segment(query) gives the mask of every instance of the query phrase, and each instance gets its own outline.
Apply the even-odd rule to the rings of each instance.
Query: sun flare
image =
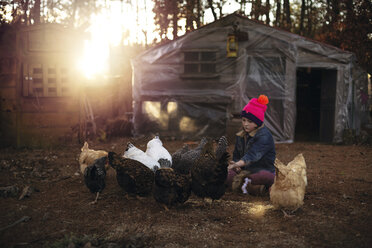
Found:
[[[90,79],[94,78],[98,75],[107,75],[109,71],[110,46],[127,45],[137,43],[144,44],[148,42],[148,40],[153,39],[154,24],[148,22],[153,19],[151,10],[153,6],[147,6],[146,10],[140,8],[141,11],[147,11],[143,13],[138,13],[138,18],[135,11],[133,11],[133,6],[127,3],[116,1],[109,2],[109,8],[108,8],[97,14],[92,15],[90,19],[90,26],[88,30],[90,35],[89,39],[85,41],[83,57],[78,62],[79,70],[83,73],[86,78]],[[144,35],[144,32],[148,34],[147,39]]]

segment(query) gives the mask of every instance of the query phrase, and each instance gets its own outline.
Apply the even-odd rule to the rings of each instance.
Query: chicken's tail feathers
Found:
[[[306,168],[306,164],[305,159],[302,153],[298,154],[291,162],[289,162],[288,166],[292,166],[290,165],[295,164],[300,165],[300,167],[305,168]]]
[[[171,162],[169,159],[160,158],[158,161],[158,164],[159,162],[161,168],[171,168],[172,163]]]
[[[127,149],[134,147],[135,147],[131,142],[127,142]]]
[[[81,151],[88,150],[89,148],[88,142],[85,141],[83,147],[82,146]]]
[[[222,136],[219,140],[217,145],[216,152],[216,158],[219,159],[220,159],[227,150],[228,146],[228,142],[226,137],[224,136]]]

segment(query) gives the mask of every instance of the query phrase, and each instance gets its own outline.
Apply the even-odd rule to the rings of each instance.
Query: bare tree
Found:
[[[314,17],[313,8],[313,2],[310,0],[308,0],[308,8],[307,6],[308,11],[307,20],[308,18],[307,25],[307,32],[306,36],[311,37],[313,32],[313,21]]]
[[[236,0],[236,2],[240,4],[240,12],[245,14],[246,6],[246,5],[248,1],[249,0]]]
[[[217,15],[215,11],[215,9],[213,5],[213,0],[208,0],[208,8],[210,8],[215,21],[217,20]]]
[[[252,1],[250,17],[255,20],[259,20],[259,18],[261,15],[262,4],[261,0],[255,0],[257,1]]]
[[[178,16],[180,12],[179,3],[179,1],[175,0],[171,0],[173,1],[169,1],[169,6],[172,17],[172,26],[173,30],[172,35],[173,33],[173,39],[177,38],[178,36]]]
[[[268,24],[269,26],[270,22],[270,11],[271,7],[270,4],[270,0],[266,0],[265,11],[266,21],[265,19],[266,24]]]
[[[304,25],[305,14],[306,6],[306,1],[304,0],[302,0],[301,7],[300,21],[300,25],[299,30],[300,34],[303,35]]]
[[[285,28],[289,30],[290,30],[291,26],[291,17],[290,4],[289,0],[284,0],[283,4],[283,8],[285,15]]]
[[[276,0],[276,14],[275,25],[276,27],[280,27],[281,25],[281,0]]]
[[[41,1],[39,0],[35,0],[34,6],[33,9],[33,16],[34,22],[35,24],[39,24],[41,20],[40,19],[41,3]]]
[[[195,4],[195,0],[187,0],[186,2],[185,9],[185,13],[184,13],[186,20],[186,25],[185,27],[186,31],[194,30],[194,26],[193,23],[195,19],[194,12]]]

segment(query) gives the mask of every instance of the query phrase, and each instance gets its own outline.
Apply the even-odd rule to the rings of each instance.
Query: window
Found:
[[[217,51],[213,50],[194,50],[190,51],[183,51],[184,57],[184,72],[183,77],[213,77],[217,76],[216,62],[217,60]]]
[[[56,65],[34,64],[24,64],[23,91],[23,96],[40,97],[62,97],[70,95],[69,73],[68,69],[64,66]]]

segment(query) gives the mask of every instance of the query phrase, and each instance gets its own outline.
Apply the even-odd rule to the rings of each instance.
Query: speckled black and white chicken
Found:
[[[164,206],[167,211],[169,207],[179,204],[183,204],[186,200],[187,201],[191,193],[191,179],[189,175],[184,175],[176,173],[172,168],[159,168],[155,173],[154,188],[153,195],[156,201]]]
[[[106,185],[105,183],[106,171],[105,166],[107,163],[107,156],[105,156],[95,160],[92,164],[87,166],[84,171],[84,180],[85,184],[92,193],[96,193],[96,197],[94,201],[92,202],[93,204],[97,202],[100,192],[102,192]]]
[[[190,170],[192,166],[196,160],[200,155],[204,147],[207,143],[208,139],[204,137],[203,137],[199,144],[196,148],[192,149],[191,149],[186,145],[184,146],[180,149],[175,152],[172,156],[173,161],[172,166],[172,167],[177,173],[186,175],[190,173]]]
[[[152,193],[154,178],[154,172],[149,168],[140,162],[136,160],[131,159],[122,157],[114,152],[109,152],[108,155],[109,163],[116,171],[116,175],[117,181],[120,187],[124,189],[125,192],[132,196],[146,196]]]
[[[140,162],[149,168],[154,171],[159,168],[160,168],[160,166],[159,162],[154,159],[145,153],[145,152],[138,148],[133,145],[132,143],[128,142],[127,145],[127,147],[123,155],[123,157],[132,159]]]
[[[227,177],[228,172],[227,171],[229,155],[227,151],[228,143],[226,138],[227,137],[223,136],[219,139],[217,147],[214,152],[213,141],[209,140],[202,151],[200,155],[192,166],[191,170],[192,184],[191,182],[192,190],[196,196],[203,198],[210,198],[213,200],[219,199],[224,195],[226,188],[225,182]]]
[[[162,141],[160,140],[159,136],[155,136],[154,138],[147,143],[147,148],[145,153],[159,163],[161,168],[170,168],[172,164],[172,157],[168,151],[163,145]]]

